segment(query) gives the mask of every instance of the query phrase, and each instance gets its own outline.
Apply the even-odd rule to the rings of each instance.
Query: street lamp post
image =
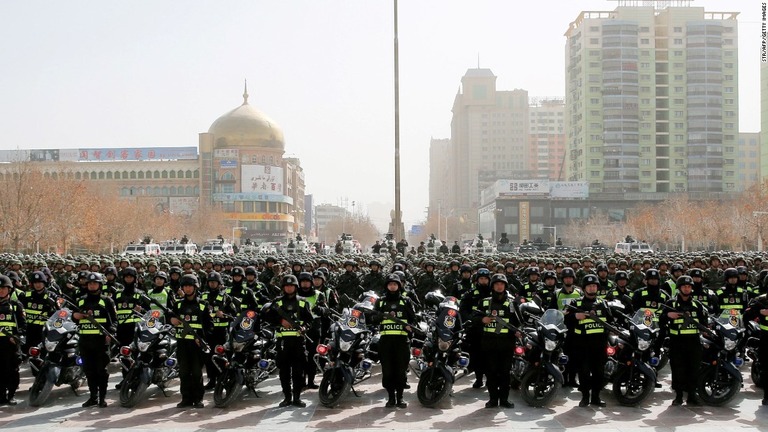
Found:
[[[238,230],[247,231],[247,227],[238,226],[232,228],[232,242],[233,246],[235,242],[235,231]]]

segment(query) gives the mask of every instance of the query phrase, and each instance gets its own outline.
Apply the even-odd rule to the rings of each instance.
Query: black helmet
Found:
[[[179,285],[180,287],[189,286],[194,286],[195,288],[199,288],[199,282],[198,278],[194,275],[190,274],[184,274],[179,280]]]
[[[34,272],[33,272],[30,278],[30,283],[39,282],[43,282],[41,283],[47,284],[47,278],[45,274],[41,271],[36,271]]]
[[[181,275],[182,273],[182,272],[181,268],[177,266],[174,266],[169,269],[169,275],[173,274],[177,274]]]
[[[243,277],[245,276],[245,272],[243,268],[239,266],[237,266],[233,268],[231,274],[234,278],[234,276],[239,276]]]
[[[468,272],[471,274],[472,272],[472,268],[471,266],[467,264],[464,264],[460,266],[460,268],[459,272],[461,273]]]
[[[676,282],[676,285],[678,289],[682,286],[684,285],[688,285],[693,286],[694,284],[693,280],[692,280],[691,276],[685,275],[683,275],[678,278]]]
[[[395,263],[392,268],[392,272],[398,271],[402,271],[406,268],[401,264],[399,263]]]
[[[252,266],[247,266],[244,271],[246,276],[248,275],[252,275],[256,276],[258,273],[256,267]]]
[[[557,275],[555,271],[549,270],[542,273],[542,279],[546,281],[548,279],[557,279]]]
[[[490,278],[492,276],[491,275],[490,271],[486,268],[481,268],[476,272],[476,276],[477,278],[484,277]]]
[[[324,283],[326,281],[326,277],[324,272],[319,270],[315,270],[312,274],[312,278],[318,278],[323,280]]]
[[[78,272],[78,279],[85,279],[87,280],[90,273],[90,271],[85,270],[83,271]]]
[[[526,274],[527,276],[534,275],[539,275],[540,272],[538,267],[535,267],[531,266],[533,267],[528,267],[526,270]]]
[[[343,264],[343,267],[351,266],[354,267],[356,266],[356,262],[350,259],[346,260],[345,260]]]
[[[492,287],[496,282],[502,282],[506,285],[504,286],[507,287],[509,283],[505,275],[501,274],[494,274],[491,279],[490,283]]]
[[[221,275],[219,272],[213,271],[208,274],[206,282],[216,281],[220,284],[223,284],[223,280]]]
[[[8,276],[4,275],[0,275],[0,287],[12,288],[13,284],[11,280]]]
[[[627,272],[622,270],[618,270],[620,271],[616,271],[614,279],[616,280],[614,281],[623,280],[629,280],[629,278]]]
[[[645,275],[645,279],[648,280],[652,280],[654,279],[659,280],[660,278],[659,270],[651,268],[646,271]]]
[[[570,277],[575,278],[575,274],[574,270],[570,267],[564,267],[562,271],[561,272],[561,278],[563,278]]]
[[[398,285],[400,290],[403,286],[403,283],[401,279],[397,274],[393,273],[387,277],[386,284],[388,286],[390,282],[396,282]]]
[[[88,283],[93,282],[103,283],[103,281],[102,274],[97,272],[90,272],[87,278]]]
[[[381,263],[377,260],[376,259],[372,259],[369,263],[369,267],[371,267],[375,265],[379,267],[382,267]]]
[[[118,273],[116,268],[113,266],[109,266],[105,268],[103,273],[104,273],[105,277],[107,275],[112,275],[117,276]]]
[[[689,271],[689,276],[703,278],[703,272],[701,269],[697,268],[694,268]]]
[[[286,286],[287,285],[292,285],[296,287],[298,290],[299,284],[298,280],[295,275],[290,274],[292,275],[287,275],[282,278],[281,283],[281,288]]]
[[[733,277],[736,278],[738,277],[738,270],[734,268],[727,268],[724,272],[724,279],[726,279],[726,280]]]
[[[609,270],[607,265],[603,263],[601,263],[596,266],[596,272],[598,272],[598,273],[602,271],[608,272]]]
[[[137,276],[137,272],[135,268],[133,267],[127,267],[123,269],[121,273],[123,278],[124,277],[129,276],[133,276],[135,279]]]
[[[298,276],[298,282],[304,281],[305,280],[311,282],[313,278],[311,273],[307,272],[300,272]]]
[[[439,291],[433,291],[427,293],[425,297],[425,301],[426,305],[433,307],[438,307],[440,303],[441,303],[445,300],[445,296]]]
[[[738,275],[748,275],[748,271],[747,267],[743,266],[738,266],[736,268]]]
[[[167,282],[169,278],[168,274],[167,273],[163,271],[160,271],[155,274],[154,279],[161,278],[165,281]]]
[[[596,275],[590,274],[588,274],[583,277],[582,282],[582,287],[586,287],[588,285],[595,284],[599,285],[599,280]]]

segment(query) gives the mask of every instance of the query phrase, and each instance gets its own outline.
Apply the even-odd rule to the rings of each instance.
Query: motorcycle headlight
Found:
[[[641,339],[638,339],[638,350],[643,351],[647,350],[650,346],[651,345],[650,341]]]
[[[547,339],[545,339],[544,347],[546,351],[554,351],[557,347],[557,342],[553,340]]]
[[[439,339],[438,343],[438,347],[440,351],[447,351],[450,347],[452,344],[452,342],[450,341],[444,341],[441,339]]]
[[[342,341],[344,340],[340,341],[339,347],[340,351],[345,352],[346,352],[350,350],[352,346],[352,342],[350,341]]]
[[[735,349],[737,344],[737,340],[727,339],[727,337],[724,341],[724,346],[725,350],[730,351]]]
[[[150,343],[148,342],[137,341],[137,347],[140,352],[146,352],[150,345]]]
[[[44,346],[45,344],[45,350],[49,352],[51,352],[55,351],[56,348],[58,344],[59,343],[54,341],[54,342],[46,340]]]

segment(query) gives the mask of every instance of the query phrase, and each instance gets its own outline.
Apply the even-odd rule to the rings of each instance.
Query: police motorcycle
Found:
[[[750,373],[751,378],[754,385],[759,388],[762,388],[762,376],[760,362],[758,354],[759,350],[760,331],[761,331],[758,323],[753,321],[746,321],[747,330],[745,349],[746,356],[751,360]]]
[[[528,312],[527,320],[522,321],[525,325],[522,344],[515,347],[515,357],[513,361],[512,376],[519,384],[522,398],[529,406],[540,407],[550,404],[560,389],[564,381],[561,368],[567,363],[568,357],[562,354],[562,348],[567,332],[563,313],[556,309],[547,309],[539,319],[534,312]],[[526,309],[531,309],[535,303],[524,303],[521,307],[528,305]],[[531,320],[536,322],[535,328],[528,327]]]
[[[223,345],[217,345],[214,349],[213,361],[215,365],[222,373],[218,379],[214,391],[214,402],[216,407],[223,408],[228,406],[240,396],[244,387],[256,395],[256,386],[268,378],[272,372],[276,370],[276,357],[274,333],[271,329],[263,328],[257,333],[256,323],[256,311],[248,310],[240,313],[230,325],[228,341]]]
[[[85,382],[85,376],[82,367],[82,360],[77,354],[77,348],[79,339],[78,328],[72,317],[73,311],[67,308],[63,308],[53,313],[46,322],[43,332],[43,341],[42,346],[29,347],[29,360],[31,368],[36,372],[36,378],[30,389],[28,402],[29,406],[36,407],[43,405],[49,396],[54,386],[69,385],[75,394],[80,386]]]
[[[428,327],[423,347],[412,349],[414,357],[410,362],[412,370],[420,370],[417,391],[418,402],[427,407],[433,407],[439,404],[446,396],[450,394],[454,383],[468,374],[469,355],[461,350],[461,343],[463,335],[459,312],[458,301],[454,296],[446,298],[439,292],[432,292],[427,294],[425,301],[429,306],[436,307],[436,315],[429,314],[427,319]]]
[[[654,368],[659,362],[659,358],[648,354],[659,333],[658,324],[653,311],[649,309],[638,309],[631,318],[614,309],[612,313],[624,318],[628,328],[622,329],[609,337],[609,345],[607,349],[608,358],[604,370],[606,379],[613,383],[613,393],[619,403],[625,406],[636,406],[643,402],[654,390],[657,377]]]
[[[137,328],[134,340],[130,345],[121,347],[119,351],[119,361],[126,374],[120,389],[120,405],[128,408],[133,407],[142,400],[147,389],[152,384],[157,385],[166,397],[167,383],[178,376],[177,362],[174,356],[176,349],[176,340],[173,336],[175,331],[172,325],[166,323],[166,316],[162,310],[147,310],[137,324]]]
[[[319,386],[319,400],[326,407],[334,407],[350,390],[357,396],[354,390],[355,385],[370,378],[374,361],[366,357],[368,347],[371,342],[371,332],[366,326],[366,310],[370,306],[357,304],[352,308],[345,308],[329,329],[329,339],[327,343],[317,345],[314,361],[319,370],[323,371],[323,376]]]
[[[738,368],[744,363],[744,359],[740,357],[739,349],[746,334],[741,315],[738,310],[730,309],[722,312],[720,316],[716,318],[710,317],[711,330],[702,332],[701,341],[704,349],[697,387],[698,395],[704,403],[714,406],[721,406],[729,402],[738,392],[743,384],[743,378]]]

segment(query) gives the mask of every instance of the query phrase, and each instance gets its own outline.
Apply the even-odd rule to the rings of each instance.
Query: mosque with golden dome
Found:
[[[198,147],[112,148],[10,150],[0,150],[0,177],[12,175],[14,162],[35,162],[34,166],[50,178],[61,176],[98,182],[106,188],[115,187],[121,198],[149,201],[160,211],[168,211],[180,214],[192,214],[203,205],[220,207],[234,227],[248,228],[240,231],[240,240],[247,238],[256,241],[283,241],[298,234],[307,234],[305,216],[311,215],[311,205],[305,210],[305,180],[299,158],[286,156],[283,131],[275,121],[249,103],[249,96],[246,83],[242,104],[221,116],[213,122],[207,132],[200,133]]]

